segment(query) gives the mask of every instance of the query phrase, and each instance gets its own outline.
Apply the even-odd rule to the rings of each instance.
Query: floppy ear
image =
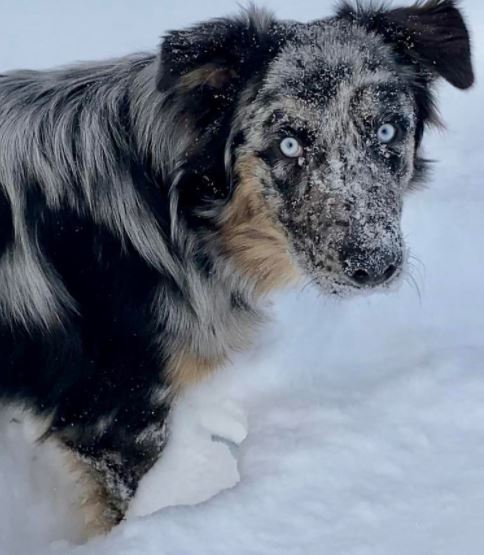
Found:
[[[418,65],[421,72],[427,73],[429,79],[436,76],[441,76],[454,86],[461,89],[469,88],[474,81],[471,57],[469,34],[461,13],[457,8],[455,0],[429,0],[425,2],[419,2],[408,8],[369,10],[362,9],[360,4],[355,11],[346,3],[341,9],[339,14],[364,24],[367,28],[384,36],[386,42],[393,45],[398,55],[402,57],[404,62],[409,62]]]
[[[254,9],[247,10],[240,18],[226,19],[216,19],[185,30],[170,32],[162,41],[160,62],[157,78],[158,90],[165,91],[175,88],[182,93],[197,93],[213,95],[227,89],[234,89],[256,72],[268,57],[275,52],[279,44],[275,23],[268,12]]]

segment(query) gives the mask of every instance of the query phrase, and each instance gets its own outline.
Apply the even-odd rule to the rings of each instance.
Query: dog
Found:
[[[433,87],[438,77],[463,90],[473,85],[469,33],[454,0],[432,0],[402,8],[343,3],[332,17],[307,23],[280,21],[264,10],[250,8],[237,17],[213,20],[165,35],[159,52],[46,71],[15,71],[0,75],[0,395],[2,402],[20,404],[45,422],[40,441],[52,441],[83,478],[86,527],[94,531],[107,530],[122,519],[141,478],[159,457],[168,438],[166,424],[172,402],[182,390],[224,364],[231,352],[245,348],[264,319],[263,298],[275,290],[307,278],[328,294],[347,296],[385,288],[398,281],[407,256],[400,225],[403,198],[425,179],[426,161],[419,152],[425,127],[438,122]]]

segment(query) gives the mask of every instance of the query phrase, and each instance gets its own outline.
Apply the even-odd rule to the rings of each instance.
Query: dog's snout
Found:
[[[396,252],[385,250],[366,253],[359,249],[353,248],[346,248],[342,256],[342,260],[345,273],[351,281],[360,286],[375,286],[383,284],[387,282],[395,275],[402,264],[402,257],[401,252]]]

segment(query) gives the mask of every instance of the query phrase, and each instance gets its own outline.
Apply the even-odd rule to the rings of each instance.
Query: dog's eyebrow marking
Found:
[[[275,109],[266,119],[263,125],[266,130],[274,135],[280,135],[284,134],[289,136],[294,135],[307,144],[312,143],[316,138],[316,133],[312,128],[310,122],[299,115],[292,114],[281,109]]]
[[[287,113],[285,112],[281,109],[276,109],[268,116],[265,122],[265,125],[270,125],[274,124],[279,123],[282,121],[287,120]]]
[[[404,109],[404,100],[409,94],[406,88],[402,83],[396,82],[388,83],[369,83],[356,87],[351,96],[349,105],[351,110],[357,112],[364,106],[367,112],[368,117],[373,117],[378,114],[383,116],[382,112],[389,117],[394,115],[401,114]]]
[[[311,71],[305,71],[295,83],[295,88],[296,96],[302,100],[315,104],[322,107],[336,97],[341,89],[351,82],[354,74],[354,69],[351,64],[343,61],[332,62],[328,60],[325,60]]]
[[[268,128],[277,129],[293,128],[295,130],[304,130],[310,128],[310,122],[302,117],[300,113],[291,113],[296,108],[285,110],[278,108],[273,111],[264,121],[264,127]]]
[[[384,82],[386,83],[378,82],[369,82],[358,86],[354,89],[353,98],[360,98],[366,94],[371,94],[373,98],[383,101],[391,101],[400,100],[402,95],[409,94],[404,84],[398,81]]]

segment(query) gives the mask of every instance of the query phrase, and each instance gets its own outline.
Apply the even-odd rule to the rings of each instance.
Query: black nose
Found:
[[[395,273],[398,267],[394,264],[390,264],[384,271],[384,272],[380,274],[373,271],[373,272],[363,268],[360,268],[353,272],[351,279],[355,282],[361,285],[377,285],[388,281]]]
[[[401,249],[398,245],[394,249],[387,247],[368,250],[359,248],[353,244],[347,245],[342,254],[341,259],[343,264],[344,272],[349,279],[359,286],[373,286],[380,285],[388,281],[396,274],[402,263],[402,254]]]

